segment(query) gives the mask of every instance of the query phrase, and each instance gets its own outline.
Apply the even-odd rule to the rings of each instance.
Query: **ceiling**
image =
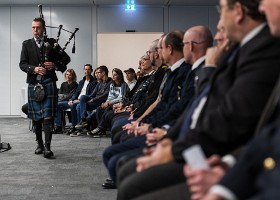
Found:
[[[123,5],[125,2],[125,0],[0,0],[0,5],[36,5],[40,4],[44,5]],[[219,0],[134,0],[136,1],[136,5],[155,5],[159,6],[178,5],[205,5],[203,6],[210,5],[217,5]]]

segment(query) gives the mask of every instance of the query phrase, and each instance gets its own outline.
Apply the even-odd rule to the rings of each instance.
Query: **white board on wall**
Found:
[[[137,32],[133,33],[97,33],[97,67],[101,65],[105,65],[108,67],[110,76],[113,68],[118,68],[122,70],[125,70],[129,68],[134,68],[136,72],[138,67],[139,58],[145,54],[149,49],[150,44],[156,39],[160,38],[163,33],[140,33]]]

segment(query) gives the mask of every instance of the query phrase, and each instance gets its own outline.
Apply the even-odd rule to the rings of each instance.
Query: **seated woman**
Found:
[[[64,77],[66,81],[61,84],[58,94],[58,101],[68,101],[72,96],[75,92],[78,85],[77,80],[76,74],[74,70],[72,69],[67,69],[65,73],[64,72]]]
[[[106,101],[107,102],[102,103],[101,106],[96,109],[96,113],[95,114],[97,120],[98,126],[97,128],[90,132],[88,132],[88,134],[94,136],[98,136],[105,135],[106,133],[107,125],[105,120],[106,116],[106,112],[107,113],[112,110],[114,104],[118,103],[123,101],[123,99],[129,90],[128,84],[124,81],[124,77],[122,72],[120,69],[114,68],[112,71],[112,84],[110,85],[110,89],[108,97]]]
[[[68,101],[72,96],[75,92],[77,88],[78,84],[76,81],[77,77],[75,71],[72,69],[67,69],[64,74],[64,77],[66,81],[61,84],[58,94],[58,101],[60,102],[64,101]],[[62,124],[61,120],[57,120],[58,118],[57,116],[55,119],[55,128],[54,133],[61,133],[62,131]]]

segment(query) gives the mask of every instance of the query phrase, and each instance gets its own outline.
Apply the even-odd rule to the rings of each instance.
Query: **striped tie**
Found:
[[[41,39],[37,39],[36,42],[38,47],[41,48],[42,44],[42,40]]]

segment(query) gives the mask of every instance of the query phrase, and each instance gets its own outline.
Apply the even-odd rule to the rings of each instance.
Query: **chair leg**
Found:
[[[66,122],[65,117],[66,113],[63,109],[62,114],[62,130],[64,133]]]
[[[32,131],[33,133],[34,129],[34,125],[32,120],[30,118],[29,125],[29,131]]]

